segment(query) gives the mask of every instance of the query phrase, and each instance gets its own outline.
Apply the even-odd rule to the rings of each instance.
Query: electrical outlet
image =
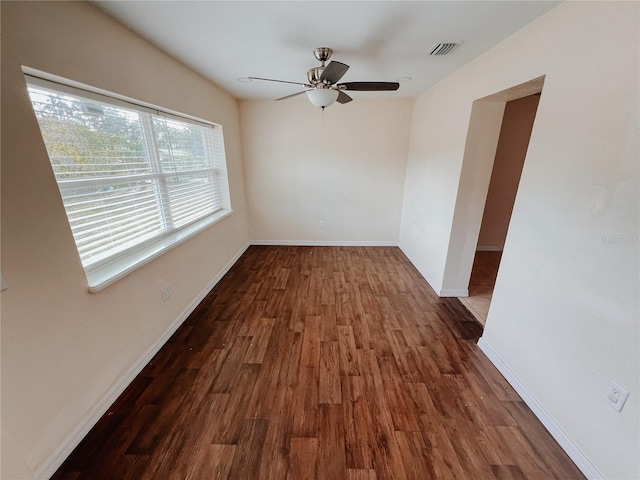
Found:
[[[165,302],[170,298],[172,294],[170,286],[167,284],[166,286],[161,289],[160,294],[161,292],[161,297],[163,301],[164,302]]]
[[[619,412],[621,411],[628,397],[629,392],[616,382],[611,379],[608,388],[605,394],[605,399],[613,408]]]

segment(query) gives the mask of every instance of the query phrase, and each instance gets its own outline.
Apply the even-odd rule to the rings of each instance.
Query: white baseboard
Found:
[[[311,240],[253,240],[249,243],[252,245],[285,246],[394,246],[398,246],[398,242],[392,241],[333,241]]]
[[[524,383],[519,378],[516,373],[512,370],[493,348],[481,337],[478,342],[478,346],[487,357],[510,384],[554,438],[575,464],[589,480],[601,480],[605,478],[598,470],[574,441],[567,434]]]
[[[469,295],[468,289],[461,290],[451,289],[441,289],[439,293],[440,298],[441,297],[468,297]]]
[[[477,246],[475,251],[487,251],[492,252],[503,251],[504,247],[505,246]]]
[[[405,250],[401,245],[400,248],[405,255],[413,265],[428,283],[434,291],[439,297],[468,297],[468,289],[461,290],[449,289],[443,289],[441,285],[415,262],[410,253]]]
[[[53,453],[34,473],[34,477],[39,480],[49,479],[109,408],[175,332],[211,290],[231,268],[251,244],[247,242],[197,296],[192,301],[171,324],[162,335],[143,355],[106,393],[71,433],[63,440],[58,448]]]
[[[416,263],[409,252],[401,246],[399,247],[404,254],[423,277],[431,287],[438,296],[441,289],[441,285]]]

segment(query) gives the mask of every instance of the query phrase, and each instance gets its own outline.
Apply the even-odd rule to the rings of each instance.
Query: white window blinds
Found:
[[[88,273],[132,250],[164,237],[212,214],[227,206],[228,199],[221,128],[168,114],[89,92],[27,76],[30,97],[45,143],[83,266]]]

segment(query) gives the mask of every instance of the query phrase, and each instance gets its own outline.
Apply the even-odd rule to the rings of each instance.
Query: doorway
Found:
[[[488,188],[470,276],[467,297],[460,297],[461,301],[480,323],[485,324],[488,316],[490,305],[507,236],[508,228],[539,102],[541,92],[506,102]]]

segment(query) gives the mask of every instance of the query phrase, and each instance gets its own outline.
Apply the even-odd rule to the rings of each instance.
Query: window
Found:
[[[27,76],[29,94],[59,188],[81,261],[92,291],[96,291],[229,213],[230,209],[225,164],[222,131],[220,126],[138,105],[121,99]]]

